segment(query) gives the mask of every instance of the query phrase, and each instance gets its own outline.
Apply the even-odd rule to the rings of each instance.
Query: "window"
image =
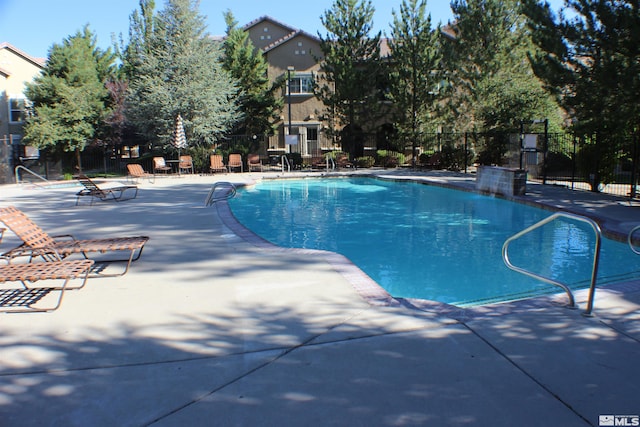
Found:
[[[9,121],[12,123],[19,123],[23,122],[24,114],[25,100],[22,98],[9,98]]]
[[[312,74],[306,74],[296,73],[296,75],[291,77],[289,90],[292,95],[299,94],[313,94],[313,78]]]

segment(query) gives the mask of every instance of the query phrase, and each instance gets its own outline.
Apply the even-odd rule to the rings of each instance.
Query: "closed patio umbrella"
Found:
[[[180,174],[180,170],[181,150],[187,147],[187,143],[183,125],[183,121],[181,116],[182,115],[178,114],[176,121],[173,137],[171,142],[173,146],[177,148],[178,152],[178,156],[177,160],[178,164],[178,174]]]
[[[176,119],[176,124],[172,141],[172,145],[174,145],[178,150],[178,159],[180,156],[180,150],[187,147],[187,142],[184,130],[183,123],[180,113]]]

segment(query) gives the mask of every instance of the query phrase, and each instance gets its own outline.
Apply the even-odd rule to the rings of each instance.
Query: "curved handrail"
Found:
[[[282,154],[281,159],[282,170],[283,174],[285,172],[284,167],[285,169],[285,162],[287,166],[287,171],[290,172],[291,170],[291,168],[289,160],[287,156]]]
[[[331,170],[335,170],[336,168],[335,160],[332,157],[328,156],[327,155],[326,161],[327,164],[326,167],[327,172],[329,170],[329,166],[331,166]]]
[[[640,249],[638,249],[634,246],[633,239],[633,235],[636,231],[640,230],[640,225],[639,225],[635,227],[629,232],[627,240],[629,245],[631,249],[635,254],[640,255]]]
[[[232,198],[236,195],[236,187],[232,183],[221,181],[214,184],[210,190],[205,201],[205,206],[210,206],[215,203],[219,201],[226,200]],[[221,190],[223,192],[220,196],[216,196],[215,194],[217,190]]]
[[[589,218],[573,214],[558,212],[510,237],[503,243],[502,254],[503,260],[508,268],[531,277],[562,288],[567,294],[569,298],[569,307],[576,308],[575,300],[570,288],[565,284],[559,282],[547,277],[542,276],[519,267],[515,266],[510,262],[508,254],[508,248],[510,243],[526,234],[551,222],[560,217],[563,217],[587,223],[592,227],[596,236],[592,274],[587,305],[584,315],[591,315],[594,299],[599,261],[601,242],[601,231],[599,225],[594,221]]]
[[[21,183],[20,176],[18,172],[20,170],[24,170],[31,174],[32,175],[40,179],[45,182],[49,182],[46,178],[32,171],[26,167],[22,165],[19,165],[15,167],[14,172],[16,180],[16,183],[19,184]]]

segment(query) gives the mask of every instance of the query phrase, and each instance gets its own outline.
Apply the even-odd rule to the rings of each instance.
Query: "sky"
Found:
[[[139,9],[139,0],[0,0],[0,42],[7,42],[26,53],[37,58],[46,58],[50,47],[55,43],[60,44],[66,38],[74,34],[88,24],[92,32],[96,35],[98,46],[105,49],[112,45],[112,35],[118,39],[121,33],[126,43],[128,37],[129,17],[133,11]],[[207,32],[212,35],[223,35],[226,29],[223,14],[226,10],[230,10],[240,26],[266,15],[294,28],[302,30],[314,35],[326,33],[319,19],[332,5],[334,0],[317,0],[308,2],[296,0],[238,0],[232,1],[210,0],[200,0],[199,13],[206,17]],[[375,10],[373,21],[373,30],[389,33],[392,20],[392,10],[398,11],[402,0],[371,0]],[[427,10],[431,15],[434,27],[438,22],[445,24],[453,18],[449,5],[450,0],[427,0]],[[562,4],[562,0],[551,0],[550,3],[555,10]],[[164,8],[165,0],[156,0],[156,8]]]

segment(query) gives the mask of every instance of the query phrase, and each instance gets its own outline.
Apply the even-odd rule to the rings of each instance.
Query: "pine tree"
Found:
[[[247,32],[239,28],[231,12],[227,11],[224,16],[227,27],[226,38],[224,42],[224,54],[223,61],[224,67],[238,82],[241,90],[240,103],[240,109],[243,113],[244,119],[236,124],[236,133],[251,135],[273,134],[274,126],[279,117],[283,104],[282,98],[275,96],[275,92],[282,87],[282,82],[270,83],[267,72],[269,67],[261,51],[255,48]]]
[[[527,54],[532,45],[524,24],[525,20],[521,14],[519,0],[454,0],[451,5],[456,20],[452,26],[456,37],[448,46],[447,59],[449,74],[453,87],[450,105],[452,114],[459,130],[504,131],[518,131],[520,121],[545,117],[557,128],[560,121],[560,112],[533,73],[527,59]]]
[[[131,32],[137,45],[132,51],[136,53],[130,57],[136,62],[126,65],[130,67],[127,116],[140,132],[154,143],[170,144],[175,120],[179,113],[182,117],[188,144],[208,145],[216,141],[229,131],[241,116],[238,110],[237,101],[238,90],[236,82],[222,66],[220,43],[213,41],[205,31],[204,19],[190,0],[169,0],[156,17],[147,16],[153,11],[143,8],[143,16],[137,22],[147,24],[132,26]]]
[[[26,85],[25,93],[32,105],[32,112],[25,123],[25,141],[37,147],[76,153],[78,165],[81,172],[80,153],[88,143],[101,137],[104,124],[103,120],[109,113],[109,95],[104,83],[114,74],[114,56],[109,49],[104,51],[97,47],[94,35],[87,26],[82,30],[64,40],[62,44],[54,44],[50,49],[47,63],[41,75]]]
[[[609,134],[630,132],[640,124],[640,109],[637,100],[640,96],[640,8],[637,1],[624,1],[584,0],[566,2],[566,7],[573,9],[572,18],[556,17],[547,6],[528,1],[525,8],[535,40],[541,51],[531,58],[537,75],[545,81],[546,87],[571,114],[575,124],[574,129],[581,133],[605,132]]]
[[[346,0],[336,0],[331,9],[327,10],[320,19],[327,32],[326,37],[318,34],[321,41],[320,47],[323,55],[321,64],[320,83],[315,89],[316,95],[324,104],[326,108],[325,118],[329,118],[333,127],[344,126],[342,137],[342,145],[356,157],[361,154],[360,134],[362,130],[368,131],[381,116],[380,108],[381,104],[380,85],[382,74],[382,68],[380,54],[380,32],[370,37],[374,9],[370,1]]]
[[[637,1],[623,0],[618,1],[598,0],[565,0],[565,8],[572,9],[571,18],[561,15],[557,18],[548,5],[526,0],[524,10],[528,18],[534,41],[541,51],[530,56],[535,72],[545,83],[546,88],[553,94],[570,115],[573,130],[586,138],[587,144],[583,148],[584,155],[591,158],[592,190],[597,191],[599,182],[608,182],[613,174],[613,165],[618,152],[617,142],[619,138],[639,133],[640,127],[640,107],[637,100],[640,96],[640,8]]]
[[[437,107],[437,103],[440,98],[440,86],[444,75],[441,62],[442,56],[439,37],[440,31],[439,25],[435,30],[431,28],[431,15],[425,15],[427,1],[421,0],[419,6],[417,0],[402,1],[399,14],[393,11],[393,22],[389,44],[391,52],[390,98],[393,102],[397,126],[401,135],[410,140],[415,145],[419,140],[421,133],[427,130],[427,126],[434,123]]]

